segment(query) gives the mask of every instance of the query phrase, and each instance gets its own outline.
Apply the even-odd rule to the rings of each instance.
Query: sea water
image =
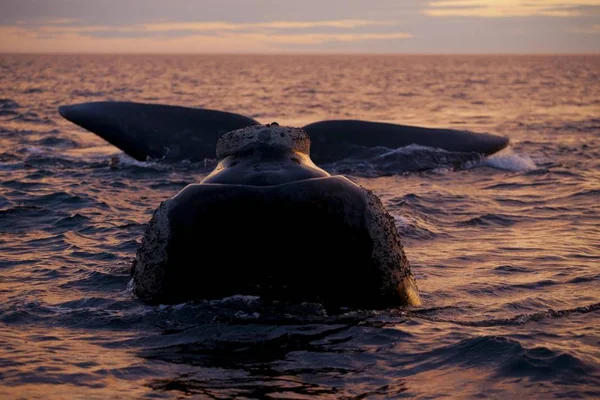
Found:
[[[600,57],[596,56],[147,56],[82,56],[0,55],[0,398],[170,398],[194,395],[200,398],[515,398],[600,397]],[[512,146],[495,155],[472,157],[419,146],[382,150],[368,160],[344,160],[323,167],[332,173],[341,173],[377,194],[396,221],[424,302],[420,307],[330,312],[318,304],[272,304],[242,294],[224,299],[167,306],[147,306],[132,296],[129,269],[148,220],[158,205],[190,183],[201,181],[215,162],[166,164],[156,160],[137,161],[57,115],[59,105],[102,100],[121,100],[211,108],[243,114],[267,123],[297,126],[324,119],[362,119],[508,135]],[[197,263],[203,268],[220,268],[208,248],[199,247]]]

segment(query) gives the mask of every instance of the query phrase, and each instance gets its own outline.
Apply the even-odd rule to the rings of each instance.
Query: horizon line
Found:
[[[333,51],[325,52],[193,52],[179,53],[159,52],[155,53],[147,52],[53,52],[6,52],[0,51],[0,56],[5,55],[54,55],[58,56],[89,55],[101,55],[106,56],[110,55],[119,56],[220,56],[315,56],[421,56],[600,56],[600,51],[594,52],[458,52],[454,53],[448,52],[339,52]]]

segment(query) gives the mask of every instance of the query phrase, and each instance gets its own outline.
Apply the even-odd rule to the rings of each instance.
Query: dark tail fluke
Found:
[[[214,158],[217,139],[225,133],[260,123],[253,119],[237,114],[222,111],[166,105],[108,101],[85,103],[59,107],[59,113],[66,119],[96,134],[134,158],[143,161],[149,158],[171,161],[202,161],[207,158]],[[456,152],[490,154],[497,152],[508,145],[509,139],[502,136],[447,129],[428,128],[355,120],[330,120],[313,123],[303,127],[311,138],[311,157],[317,164],[333,162],[355,156],[366,148],[381,147],[395,149],[413,144]]]
[[[413,144],[455,152],[492,154],[508,146],[509,138],[496,135],[448,129],[429,128],[355,120],[328,120],[310,124],[303,127],[312,139],[311,155],[315,162],[327,163],[350,157],[352,157],[352,152],[359,147],[370,148],[379,146],[392,149],[408,146]]]
[[[134,158],[143,162],[149,158],[176,161],[184,160],[201,161],[207,158],[214,158],[217,139],[224,133],[259,123],[253,119],[240,115],[221,111],[164,105],[127,102],[93,102],[59,107],[59,113],[66,119],[96,134]]]

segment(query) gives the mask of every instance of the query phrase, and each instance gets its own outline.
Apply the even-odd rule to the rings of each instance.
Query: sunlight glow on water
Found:
[[[0,395],[4,398],[91,398],[200,396],[215,397],[375,398],[456,396],[513,398],[600,397],[600,118],[600,57],[484,56],[461,57],[329,56],[0,56],[0,61]],[[329,311],[317,304],[269,304],[247,296],[172,306],[149,307],[131,297],[129,267],[148,220],[160,202],[209,173],[215,162],[166,164],[134,161],[97,137],[59,118],[58,105],[110,99],[204,107],[241,113],[265,122],[298,125],[329,118],[356,118],[495,133],[510,136],[512,147],[488,158],[451,154],[424,148],[384,149],[384,156],[362,163],[350,160],[322,167],[343,174],[379,195],[396,220],[424,305],[410,309]],[[219,268],[201,256],[202,268]]]

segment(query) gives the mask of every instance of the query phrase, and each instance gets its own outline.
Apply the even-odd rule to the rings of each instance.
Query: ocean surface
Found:
[[[0,55],[0,398],[55,399],[199,398],[350,399],[428,398],[599,398],[600,390],[600,56],[52,56]],[[136,162],[99,138],[59,117],[58,105],[101,100],[123,100],[210,108],[240,113],[263,121],[298,126],[322,119],[353,118],[508,135],[512,145],[496,155],[472,158],[417,146],[387,150],[369,160],[347,160],[321,167],[344,175],[377,194],[396,221],[424,302],[421,307],[378,310],[345,309],[333,315],[318,304],[265,304],[258,298],[241,295],[219,300],[164,306],[146,306],[131,294],[129,267],[148,221],[159,203],[208,174],[215,162],[165,164],[155,160]],[[208,248],[198,248],[202,268],[218,268]]]

